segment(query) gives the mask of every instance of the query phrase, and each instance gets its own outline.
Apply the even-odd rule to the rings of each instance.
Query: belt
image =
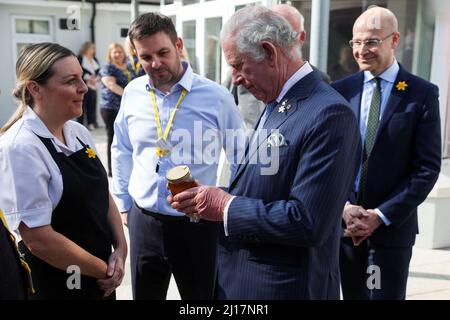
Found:
[[[140,208],[135,202],[136,207],[144,214],[152,217],[159,221],[166,222],[184,221],[189,220],[189,218],[185,216],[174,216],[162,214],[146,210],[142,208]]]

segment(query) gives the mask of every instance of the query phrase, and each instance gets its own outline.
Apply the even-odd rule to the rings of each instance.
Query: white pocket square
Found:
[[[267,146],[270,147],[278,147],[285,146],[287,145],[284,136],[280,133],[272,133],[267,139]]]

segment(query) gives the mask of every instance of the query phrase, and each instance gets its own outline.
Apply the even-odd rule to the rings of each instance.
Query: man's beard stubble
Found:
[[[169,73],[171,76],[167,81],[161,82],[149,75],[152,80],[154,86],[157,87],[170,85],[171,87],[177,83],[181,78],[185,71],[179,57],[177,57],[177,69],[173,72],[166,66],[165,65],[163,69],[161,68],[157,71],[163,70]]]

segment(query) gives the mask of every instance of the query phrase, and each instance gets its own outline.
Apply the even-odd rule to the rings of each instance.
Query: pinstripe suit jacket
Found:
[[[304,77],[293,86],[282,100],[287,100],[290,108],[284,112],[278,112],[278,107],[271,113],[264,125],[264,129],[277,129],[284,136],[286,145],[279,148],[279,168],[277,173],[272,175],[260,175],[263,165],[246,163],[240,165],[232,178],[229,192],[236,196],[229,207],[227,222],[228,237],[222,234],[219,241],[218,256],[217,295],[219,299],[339,299],[339,283],[338,252],[341,229],[342,209],[351,189],[357,167],[356,150],[361,147],[356,118],[346,101],[328,85],[321,81],[314,72]]]

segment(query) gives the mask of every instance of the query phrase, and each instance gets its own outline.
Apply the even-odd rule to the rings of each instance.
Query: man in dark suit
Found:
[[[441,159],[441,144],[438,90],[436,86],[407,72],[395,59],[394,50],[398,45],[400,38],[395,15],[385,8],[373,7],[361,14],[353,26],[353,38],[350,42],[354,56],[362,71],[332,84],[349,102],[360,123],[360,130],[364,148],[359,173],[355,181],[354,193],[345,206],[343,216],[346,225],[345,236],[341,244],[341,274],[344,299],[405,299],[408,270],[416,235],[418,231],[417,208],[425,199],[433,187],[439,175]]]
[[[230,72],[223,83],[224,86],[228,88],[234,97],[235,101],[247,127],[249,128],[253,128],[264,110],[265,106],[263,102],[258,100],[242,85],[234,86]],[[306,32],[304,29],[304,17],[295,7],[285,4],[279,4],[272,7],[271,10],[287,20],[290,24],[294,32],[296,32],[299,39],[299,46],[301,48],[306,40]],[[330,77],[325,73],[314,66],[310,65],[321,79],[327,83],[331,82]]]
[[[215,187],[201,186],[190,189],[167,199],[173,207],[189,215],[196,213],[203,219],[223,222],[218,251],[218,263],[216,291],[218,299],[339,299],[339,276],[338,259],[342,209],[351,190],[357,167],[357,154],[353,151],[359,148],[359,138],[356,118],[345,100],[319,78],[308,63],[302,60],[296,35],[286,21],[269,9],[259,6],[254,6],[237,11],[222,29],[222,45],[227,62],[232,67],[233,81],[236,85],[242,84],[257,98],[268,104],[256,127],[261,130],[250,139],[245,158],[232,177],[228,192]],[[270,155],[271,162],[269,168],[254,159],[263,152]]]

